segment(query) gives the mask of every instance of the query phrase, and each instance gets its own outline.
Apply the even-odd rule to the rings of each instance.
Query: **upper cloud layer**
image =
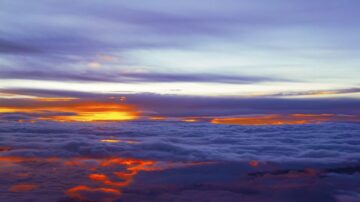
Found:
[[[181,82],[204,83],[216,83],[239,84],[248,84],[264,82],[279,82],[290,81],[285,79],[255,76],[246,76],[206,74],[187,74],[165,73],[153,73],[149,72],[139,73],[115,72],[97,72],[93,70],[88,70],[84,72],[53,71],[36,70],[32,71],[23,70],[21,71],[0,71],[0,78],[5,79],[18,79],[41,80],[66,81],[91,82],[97,81],[98,82],[111,82],[134,83],[173,82]]]
[[[2,8],[0,22],[2,26],[0,33],[1,75],[3,79],[17,79],[130,82],[209,82],[238,84],[264,82],[298,80],[307,79],[307,75],[297,75],[303,72],[312,73],[315,66],[319,73],[315,77],[328,77],[327,73],[337,76],[337,72],[326,71],[338,65],[348,70],[343,72],[353,72],[355,63],[347,64],[349,57],[353,60],[358,52],[358,38],[354,37],[358,31],[355,27],[359,16],[355,9],[358,1],[332,2],[321,0],[313,2],[276,0],[271,6],[262,1],[240,1],[227,0],[220,3],[216,1],[199,2],[185,1],[170,4],[162,0],[146,3],[139,1],[91,1],[68,1],[56,2],[40,1],[34,2],[5,0],[0,3]],[[133,70],[137,68],[147,69],[150,73],[135,74],[131,73],[118,74],[119,70]],[[111,56],[118,61],[98,60],[99,55]],[[205,59],[193,57],[193,54],[204,54]],[[102,70],[93,70],[100,65]],[[354,75],[343,75],[348,79]]]

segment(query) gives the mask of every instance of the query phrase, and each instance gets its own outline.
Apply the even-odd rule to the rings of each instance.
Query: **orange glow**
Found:
[[[18,157],[14,157],[0,156],[0,163],[19,163],[24,162],[35,161],[38,159],[36,158],[32,158]]]
[[[0,152],[8,151],[12,149],[9,147],[0,147]]]
[[[336,115],[333,114],[293,114],[290,116],[295,117],[313,117],[317,118],[324,117],[332,117]]]
[[[131,178],[127,178],[126,181],[119,182],[111,181],[106,175],[102,174],[91,174],[87,177],[92,180],[94,181],[98,181],[104,184],[105,185],[119,187],[124,187],[130,184],[131,180],[132,180]],[[117,175],[118,177],[120,176],[118,175]]]
[[[38,188],[38,185],[34,184],[18,184],[11,186],[9,189],[9,191],[14,192],[26,192],[31,191]]]
[[[102,140],[99,141],[101,142],[112,143],[116,143],[120,142],[120,140],[106,139]]]
[[[38,98],[34,98],[34,100],[46,102],[63,102],[76,100],[78,98],[64,97],[42,97]]]
[[[19,123],[36,123],[36,121],[34,120],[26,120],[20,119],[16,121]]]
[[[255,160],[253,160],[249,162],[249,165],[252,167],[258,167],[259,166],[259,162]]]
[[[110,178],[105,174],[99,172],[88,175],[88,178],[93,181],[98,182],[102,184],[101,186],[111,186],[110,190],[117,190],[119,194],[117,198],[119,197],[121,192],[119,189],[128,186],[132,182],[134,177],[141,171],[158,171],[173,168],[201,165],[212,163],[213,162],[202,162],[180,163],[164,163],[162,164],[155,161],[147,160],[136,159],[120,158],[112,158],[108,159],[99,159],[99,167],[115,167],[120,166],[125,171],[116,171],[112,173],[115,177],[119,178],[119,181],[110,180]],[[66,192],[70,197],[82,199],[86,199],[86,198],[83,192],[86,191],[102,191],[100,190],[81,185],[70,189]],[[113,189],[115,186],[117,189]]]
[[[127,186],[131,183],[133,179],[139,172],[144,171],[148,172],[151,171],[158,171],[173,168],[185,167],[192,166],[209,164],[212,162],[203,162],[181,163],[172,163],[158,164],[157,162],[148,160],[133,159],[111,158],[112,159],[103,160],[100,164],[101,167],[117,166],[118,165],[123,166],[127,169],[125,171],[121,171],[113,172],[114,176],[115,176],[121,179],[121,181],[112,181],[104,174],[91,174],[88,176],[91,180],[100,182],[104,185],[121,188]]]
[[[98,181],[104,181],[108,180],[107,176],[103,174],[90,174],[89,177],[91,180]]]
[[[100,195],[101,199],[101,201],[108,202],[109,202],[116,200],[119,196],[120,198],[121,193],[119,190],[110,188],[102,188],[104,187],[98,188],[92,188],[84,185],[80,185],[70,189],[65,192],[67,195],[73,198],[80,200],[92,200],[90,201],[96,200],[97,202],[96,198],[88,197],[85,196]]]
[[[320,123],[332,120],[333,117],[334,119],[334,115],[328,114],[293,114],[291,115],[269,115],[263,116],[245,117],[223,118],[215,118],[211,120],[211,123],[216,124],[227,124],[248,125],[292,125],[309,124]]]
[[[87,171],[92,171],[93,173],[86,176],[98,186],[92,187],[82,185],[78,185],[68,189],[65,194],[74,199],[94,201],[107,201],[109,202],[117,200],[121,195],[121,189],[127,186],[132,182],[134,178],[139,172],[157,171],[169,169],[210,164],[214,162],[159,162],[151,160],[147,160],[128,158],[104,158],[106,159],[96,158],[80,157],[65,159],[54,157],[45,158],[31,157],[22,157],[10,156],[8,157],[0,156],[0,168],[5,168],[6,165],[13,166],[20,163],[29,162],[33,163],[35,162],[42,163],[55,163],[57,165],[72,166],[65,169],[67,170],[74,166],[78,166]],[[38,188],[38,185],[29,183],[17,184],[9,188],[10,191],[15,192],[21,192],[30,191]],[[21,177],[26,177],[30,175],[27,173],[21,173]],[[114,171],[103,173],[104,169],[106,171],[112,170]],[[91,198],[95,196],[101,198]]]
[[[80,112],[82,113],[78,113],[78,115],[74,116],[55,116],[46,118],[43,120],[47,120],[47,119],[59,121],[71,122],[75,121],[76,122],[82,122],[101,121],[121,121],[132,120],[136,119],[137,116],[128,112]]]
[[[101,121],[124,121],[137,119],[140,113],[138,111],[135,106],[116,103],[89,102],[74,102],[68,101],[59,103],[49,104],[47,101],[33,106],[0,106],[0,113],[18,112],[33,113],[37,113],[41,114],[44,113],[43,117],[39,118],[40,120],[65,121],[76,121],[80,122]],[[70,115],[48,116],[43,112],[66,113]]]
[[[198,122],[198,120],[194,118],[186,118],[182,120],[183,122],[194,123],[194,122]]]
[[[132,144],[136,144],[139,142],[137,141],[130,140],[126,140],[110,139],[102,139],[104,140],[100,140],[100,142],[109,143],[123,143]]]
[[[121,166],[119,167],[126,170],[122,171],[116,171],[112,174],[120,180],[117,181],[111,180],[108,176],[102,173],[94,173],[87,176],[90,180],[103,184],[100,186],[108,187],[112,188],[93,188],[81,185],[72,188],[65,192],[70,197],[79,199],[84,200],[89,198],[86,197],[86,193],[91,192],[105,192],[109,191],[114,196],[107,201],[113,201],[120,197],[121,192],[119,189],[128,186],[132,182],[134,177],[141,171],[155,171],[178,167],[184,167],[188,166],[201,165],[206,163],[173,163],[159,164],[155,161],[147,160],[134,159],[120,158],[112,158],[108,159],[99,159],[99,167],[114,167]],[[117,189],[114,189],[115,186]]]
[[[155,164],[155,161],[146,160],[132,159],[114,158],[110,158],[112,159],[103,160],[99,166],[106,167],[113,165],[128,165],[126,166],[133,165],[151,165]]]
[[[157,121],[161,121],[166,120],[166,117],[160,116],[153,116],[149,117],[149,120]]]

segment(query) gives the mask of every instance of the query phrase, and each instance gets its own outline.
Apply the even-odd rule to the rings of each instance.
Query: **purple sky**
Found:
[[[181,116],[191,114],[220,116],[277,113],[319,113],[358,114],[359,102],[359,82],[360,28],[358,24],[360,2],[353,0],[336,1],[332,0],[301,1],[275,0],[271,1],[259,0],[190,1],[172,2],[161,0],[146,2],[137,0],[131,1],[66,1],[59,2],[40,0],[35,2],[4,0],[0,2],[0,80],[0,99],[3,104],[22,102],[24,98],[49,97],[62,96],[61,93],[73,93],[76,98],[86,95],[83,99],[102,100],[104,96],[127,96],[129,104],[140,106],[144,112],[152,112],[163,115]]]

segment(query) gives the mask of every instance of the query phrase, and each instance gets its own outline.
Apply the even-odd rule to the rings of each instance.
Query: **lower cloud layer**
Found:
[[[360,138],[360,124],[330,124],[259,126],[216,125],[205,123],[153,122],[91,123],[68,123],[48,122],[26,123],[5,122],[0,124],[0,186],[1,192],[0,201],[16,202],[23,201],[56,201],[60,202],[89,201],[109,202],[116,201],[281,201],[312,201],[359,201],[358,189],[354,186],[359,182]]]
[[[360,124],[329,124],[265,126],[214,125],[206,123],[194,123],[158,122],[132,122],[110,123],[58,123],[54,122],[20,123],[9,122],[0,124],[0,147],[1,155],[12,156],[51,157],[112,157],[117,156],[168,161],[215,161],[219,160],[236,161],[246,161],[253,160],[290,162],[288,161],[341,162],[356,161],[360,159]]]

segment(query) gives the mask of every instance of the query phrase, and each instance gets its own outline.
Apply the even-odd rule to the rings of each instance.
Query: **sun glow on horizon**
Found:
[[[34,103],[28,105],[12,106],[0,106],[0,113],[28,113],[37,114],[37,120],[46,120],[64,122],[82,122],[105,121],[125,121],[134,120],[138,118],[140,114],[139,110],[135,106],[121,103],[111,102],[89,101],[83,101],[79,100],[67,99],[63,100],[58,98],[54,99],[36,99]]]
[[[120,121],[135,120],[137,117],[137,115],[129,112],[118,112],[114,111],[112,112],[81,112],[74,116],[56,116],[44,118],[41,119],[46,120],[51,120],[69,122],[84,122],[105,121]]]

